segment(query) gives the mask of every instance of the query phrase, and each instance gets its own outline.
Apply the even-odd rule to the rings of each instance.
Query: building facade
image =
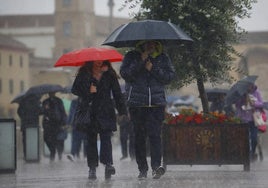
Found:
[[[13,64],[17,61],[20,55],[14,52],[8,48],[1,52],[1,77],[0,84],[1,94],[0,104],[5,111],[4,115],[8,117],[8,113],[11,99],[22,91],[27,89],[32,86],[45,83],[50,83],[59,84],[63,86],[70,86],[75,77],[77,67],[73,68],[71,67],[57,68],[53,67],[56,61],[62,54],[75,49],[93,46],[100,46],[110,32],[111,28],[114,29],[120,25],[129,22],[129,19],[100,16],[96,16],[94,10],[94,0],[55,0],[55,10],[54,14],[46,14],[42,15],[38,14],[30,15],[12,15],[0,16],[0,32],[3,36],[2,42],[5,37],[24,45],[28,52],[23,57],[23,71],[14,66],[7,67],[9,71],[15,72],[19,74],[8,74],[4,69],[9,63],[8,55],[2,55],[12,53]],[[6,84],[11,80],[9,76],[13,76],[13,81],[10,81],[10,86],[14,81],[13,85],[14,89],[12,90],[13,94],[9,94],[10,90]],[[24,80],[22,86],[19,85],[22,79]],[[27,67],[24,61],[27,61]],[[11,107],[17,106],[12,104]]]
[[[21,81],[21,75],[26,80],[24,86],[27,89],[31,86],[43,83],[55,83],[63,86],[67,86],[71,85],[77,71],[77,67],[71,68],[72,67],[57,68],[53,67],[57,59],[64,53],[76,49],[93,46],[100,46],[112,30],[123,24],[130,22],[130,19],[112,17],[112,11],[109,17],[95,15],[94,8],[94,0],[55,0],[55,10],[54,14],[36,15],[18,15],[0,16],[0,33],[12,38],[24,44],[28,51],[28,55],[23,56],[23,62],[28,59],[29,66],[28,70],[23,69],[23,73],[14,75],[17,83]],[[267,72],[268,31],[266,32],[251,32],[246,35],[244,40],[239,44],[234,47],[245,57],[237,59],[235,63],[250,74],[258,74],[259,76],[257,83],[264,94],[264,98],[268,100],[268,87],[263,84],[268,79]],[[183,88],[179,91],[179,95],[194,94],[198,97],[198,92],[195,82],[189,86]],[[14,94],[18,94],[21,90],[19,84],[14,84]],[[9,76],[3,76],[1,71],[2,83],[8,83]],[[1,63],[8,64],[8,57],[2,58]],[[2,87],[2,91],[8,92],[8,86]],[[234,75],[239,79],[241,75]],[[8,93],[5,93],[6,97],[10,97]],[[21,55],[17,55],[16,60]],[[117,68],[120,66],[118,63]]]
[[[30,51],[24,44],[4,35],[0,35],[0,117],[14,117],[14,114],[16,114],[16,106],[10,103],[14,97],[29,87],[29,83],[30,79],[29,75],[29,55]]]

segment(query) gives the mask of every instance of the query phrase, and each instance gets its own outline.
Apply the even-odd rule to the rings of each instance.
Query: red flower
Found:
[[[241,122],[240,119],[239,119],[235,117],[229,117],[224,114],[215,112],[211,112],[207,114],[202,113],[204,112],[198,113],[195,112],[191,109],[182,109],[179,115],[175,116],[173,116],[169,114],[166,115],[166,118],[165,123],[170,124],[199,124],[206,123],[213,124],[230,123],[237,123]]]

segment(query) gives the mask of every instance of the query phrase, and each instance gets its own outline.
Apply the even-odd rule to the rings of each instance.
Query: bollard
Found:
[[[16,121],[13,119],[0,119],[0,173],[15,173],[16,169],[16,164],[17,166],[16,159]]]
[[[35,127],[26,127],[25,134],[25,161],[30,162],[39,162],[40,158],[39,149],[39,127],[37,126],[33,126]]]

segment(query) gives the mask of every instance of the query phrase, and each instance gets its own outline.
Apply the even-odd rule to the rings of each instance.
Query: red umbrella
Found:
[[[62,55],[57,61],[54,66],[54,67],[63,66],[79,66],[83,65],[86,61],[101,61],[108,60],[111,62],[118,62],[122,61],[123,57],[124,56],[117,51],[116,50],[102,47],[91,47],[89,48],[85,48],[73,51],[67,53]]]

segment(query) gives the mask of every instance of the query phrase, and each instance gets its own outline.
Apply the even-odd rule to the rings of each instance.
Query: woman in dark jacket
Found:
[[[100,162],[105,165],[105,178],[107,179],[111,178],[111,175],[115,174],[115,168],[111,165],[113,165],[112,151],[112,146],[111,139],[112,131],[116,131],[116,116],[115,112],[113,98],[115,101],[115,105],[117,110],[120,115],[127,115],[126,107],[124,101],[123,94],[122,94],[116,73],[108,61],[95,61],[93,62],[86,62],[84,66],[79,69],[78,74],[74,82],[72,89],[72,93],[80,97],[82,101],[82,105],[89,105],[92,109],[91,122],[88,126],[87,134],[88,136],[87,161],[89,169],[89,179],[96,179],[96,168],[98,165],[99,155],[98,157],[97,142],[97,134],[99,133],[101,142],[100,149]]]
[[[164,119],[164,112],[166,103],[165,90],[165,85],[169,84],[175,76],[175,72],[171,62],[167,55],[162,52],[162,46],[160,42],[156,41],[142,41],[137,45],[137,49],[129,52],[125,55],[120,71],[121,75],[126,80],[127,103],[129,107],[129,111],[131,120],[133,122],[135,135],[135,147],[136,159],[140,173],[138,178],[142,179],[147,177],[148,166],[146,158],[146,138],[148,134],[150,143],[151,163],[153,178],[156,179],[160,178],[164,171],[163,167],[161,167],[161,126]]]
[[[39,127],[39,117],[42,113],[42,106],[40,100],[41,96],[35,95],[31,95],[26,97],[19,103],[19,106],[17,112],[21,120],[21,127],[23,146],[23,155],[25,160],[26,158],[26,128],[29,127]]]

